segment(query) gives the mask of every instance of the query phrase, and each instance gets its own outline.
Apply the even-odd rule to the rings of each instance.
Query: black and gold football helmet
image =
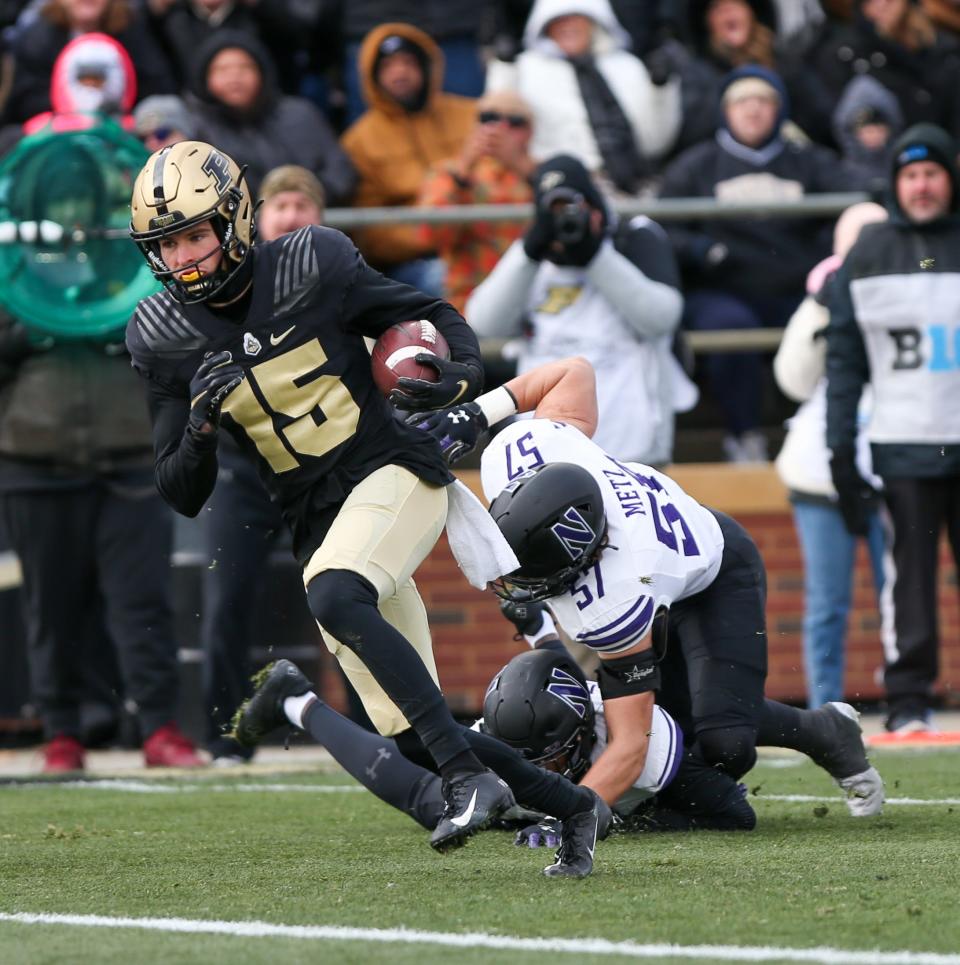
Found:
[[[210,144],[198,141],[185,141],[161,149],[150,157],[136,179],[132,195],[130,232],[156,277],[178,301],[185,304],[206,301],[226,286],[249,257],[255,233],[254,206],[243,171],[230,157]],[[224,257],[217,271],[187,281],[178,279],[162,258],[159,241],[209,219]],[[179,275],[192,266],[188,265],[176,268]],[[192,264],[196,268],[212,251]]]

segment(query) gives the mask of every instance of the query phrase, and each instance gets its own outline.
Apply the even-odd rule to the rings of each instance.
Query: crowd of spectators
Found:
[[[266,200],[267,238],[320,218],[324,207],[433,206],[535,202],[534,222],[476,222],[449,225],[381,223],[350,232],[367,261],[385,274],[451,300],[481,335],[521,338],[521,368],[575,351],[592,357],[601,377],[601,429],[618,455],[660,465],[671,459],[673,416],[695,397],[670,348],[678,330],[782,328],[805,299],[808,273],[831,253],[831,219],[714,220],[618,224],[610,202],[655,196],[780,201],[820,192],[860,190],[879,196],[889,183],[892,148],[902,131],[922,121],[939,125],[951,138],[960,134],[960,2],[954,0],[420,0],[32,0],[0,4],[0,156],[31,132],[82,128],[94,114],[110,116],[152,151],[188,138],[212,142],[243,165],[253,195]],[[759,419],[763,361],[743,352],[705,359],[702,375],[723,416],[725,457],[739,463],[768,459]],[[541,220],[551,212],[552,189],[563,180],[586,212],[585,231],[553,251]],[[77,733],[72,677],[48,701],[47,736]],[[137,678],[124,653],[136,651],[136,624],[109,610],[87,621],[119,638],[124,674]],[[176,689],[140,699],[143,733],[166,733]],[[10,519],[27,519],[42,490],[7,485],[2,501]],[[34,673],[44,681],[68,630],[51,628],[44,649],[34,646]],[[167,614],[155,622],[152,658],[170,664],[172,646]],[[243,681],[234,673],[207,688],[210,706],[227,692],[233,705]],[[71,494],[74,501],[117,498],[110,466],[107,486]],[[177,731],[160,764],[194,752]],[[163,568],[165,534],[143,558]],[[631,414],[638,407],[650,415],[643,434]]]

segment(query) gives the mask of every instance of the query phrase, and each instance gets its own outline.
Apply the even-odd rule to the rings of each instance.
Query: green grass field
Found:
[[[548,880],[540,874],[549,854],[514,847],[506,832],[486,832],[460,851],[442,857],[429,850],[426,833],[336,772],[233,777],[214,772],[189,780],[149,780],[156,792],[44,784],[0,785],[0,961],[5,965],[88,962],[307,962],[472,963],[717,960],[940,963],[960,965],[960,751],[875,753],[890,798],[936,801],[928,804],[890,803],[879,818],[853,820],[825,775],[810,764],[765,758],[748,777],[760,823],[753,834],[618,835],[599,846],[596,873],[582,882]],[[177,933],[169,923],[135,927],[9,919],[23,914],[189,920],[179,926],[207,933]],[[299,938],[281,930],[276,934],[236,934],[244,921],[308,927]],[[820,947],[864,953],[836,956],[795,952]],[[660,942],[686,947],[666,956],[646,947]],[[401,940],[384,930],[403,928],[430,933]],[[768,946],[782,950],[753,955],[730,946]],[[548,939],[540,951],[516,939]],[[778,800],[790,795],[811,795],[819,800]],[[478,934],[457,947],[456,935]],[[589,939],[633,945],[589,945]],[[688,946],[727,946],[714,952]]]

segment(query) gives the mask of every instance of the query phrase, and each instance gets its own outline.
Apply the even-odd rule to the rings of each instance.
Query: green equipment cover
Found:
[[[133,182],[149,155],[142,143],[105,117],[87,129],[65,132],[42,131],[23,139],[0,162],[0,303],[36,333],[60,338],[108,340],[118,338],[139,300],[157,291],[159,286],[129,235],[130,200]]]

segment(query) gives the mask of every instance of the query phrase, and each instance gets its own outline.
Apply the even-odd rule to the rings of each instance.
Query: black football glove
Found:
[[[838,507],[848,531],[853,536],[867,536],[869,528],[870,518],[880,499],[880,494],[861,474],[856,466],[855,453],[851,448],[835,451],[830,461],[831,476],[838,496]]]
[[[416,411],[442,409],[453,405],[459,401],[469,401],[479,394],[483,381],[482,371],[472,365],[445,359],[429,353],[421,353],[415,356],[415,361],[422,365],[427,365],[436,370],[439,376],[436,382],[405,377],[398,378],[398,388],[390,392],[390,401],[399,409]]]
[[[415,413],[407,417],[406,423],[426,432],[435,438],[448,463],[452,465],[475,448],[481,435],[488,427],[487,419],[480,407],[474,401],[459,406],[424,414]]]
[[[501,611],[505,618],[514,624],[518,632],[518,636],[531,635],[535,634],[542,628],[543,620],[544,604],[536,601],[520,601],[512,599],[508,600],[501,600],[500,607]]]
[[[551,849],[559,846],[563,821],[546,815],[539,823],[530,825],[518,831],[513,842],[517,846],[526,846],[530,848],[537,848],[543,846]]]
[[[190,382],[189,388],[191,403],[189,427],[192,432],[199,434],[207,434],[217,429],[220,423],[221,407],[226,397],[244,378],[244,372],[241,366],[234,361],[229,350],[216,353],[207,353]]]

